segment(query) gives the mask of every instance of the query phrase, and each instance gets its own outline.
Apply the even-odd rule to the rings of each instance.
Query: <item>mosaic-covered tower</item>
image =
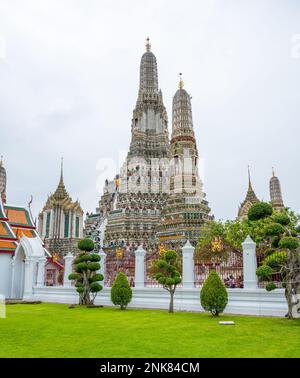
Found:
[[[279,211],[284,208],[284,205],[282,197],[281,187],[280,182],[278,178],[275,174],[274,167],[272,171],[272,176],[270,180],[269,186],[270,192],[270,199],[273,206],[275,210]]]
[[[131,141],[129,151],[125,162],[121,168],[120,175],[117,179],[117,186],[114,179],[112,194],[106,190],[100,202],[100,210],[105,216],[107,220],[104,241],[104,247],[108,248],[123,247],[127,250],[135,250],[141,243],[151,249],[155,241],[155,230],[159,217],[160,212],[166,201],[169,189],[168,172],[168,166],[170,155],[170,150],[168,132],[168,121],[161,90],[159,89],[156,57],[151,50],[149,39],[147,39],[146,51],[142,56],[140,66],[140,75],[138,96],[131,123]],[[106,189],[110,187],[108,182]],[[107,202],[109,199],[109,207]]]
[[[171,152],[172,158],[170,166],[170,194],[166,205],[161,214],[161,222],[157,229],[158,231],[157,236],[162,248],[179,248],[189,239],[194,245],[199,240],[201,225],[206,221],[213,218],[209,215],[210,210],[203,191],[203,185],[199,177],[198,166],[198,162],[199,158],[193,125],[191,98],[187,91],[183,87],[184,85],[180,74],[179,88],[173,97],[172,118]]]

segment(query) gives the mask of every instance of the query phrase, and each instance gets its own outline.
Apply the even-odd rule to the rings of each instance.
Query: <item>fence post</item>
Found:
[[[38,268],[37,281],[37,285],[40,286],[44,286],[45,282],[45,269],[46,257],[40,257],[38,260]]]
[[[183,271],[182,278],[183,288],[193,288],[194,286],[194,279],[195,281],[194,272],[194,254],[195,248],[190,244],[189,240],[188,240],[182,249],[182,257]]]
[[[66,287],[70,287],[72,286],[72,282],[68,277],[72,272],[72,264],[74,256],[73,256],[70,251],[64,258],[65,262],[64,271],[64,282],[63,286]]]
[[[101,258],[100,262],[100,266],[99,273],[103,275],[104,278],[103,281],[98,282],[102,285],[103,289],[105,286],[105,275],[106,253],[101,249],[99,254]]]
[[[256,273],[257,266],[256,251],[256,243],[252,240],[250,236],[248,236],[242,244],[243,250],[243,278],[244,288],[249,289],[254,289],[258,287],[258,283]]]
[[[139,246],[137,250],[135,252],[135,287],[141,288],[145,287],[145,259],[146,251],[141,247],[143,246]]]

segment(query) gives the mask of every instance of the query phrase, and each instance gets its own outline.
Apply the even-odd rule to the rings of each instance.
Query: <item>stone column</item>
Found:
[[[44,286],[45,280],[45,269],[46,257],[40,257],[38,260],[38,266],[37,281],[37,285],[40,286]]]
[[[100,271],[99,269],[98,273],[102,274],[104,278],[103,281],[98,282],[102,285],[103,289],[105,286],[105,272],[106,256],[105,252],[101,249],[99,253],[100,257],[101,257],[100,264]]]
[[[139,246],[137,250],[135,252],[135,287],[140,288],[146,287],[145,286],[145,259],[146,251],[141,247],[143,246]]]
[[[195,279],[194,274],[194,254],[195,248],[190,244],[189,240],[188,240],[182,249],[182,255],[183,269],[182,280],[183,288],[194,288],[194,283]]]
[[[71,253],[70,251],[64,258],[65,262],[64,271],[64,287],[70,287],[72,286],[72,282],[68,277],[72,272],[72,264],[74,257]]]
[[[257,266],[256,251],[256,243],[252,240],[250,236],[248,236],[242,244],[243,250],[243,276],[244,288],[247,289],[254,289],[258,287],[258,283],[256,273]]]

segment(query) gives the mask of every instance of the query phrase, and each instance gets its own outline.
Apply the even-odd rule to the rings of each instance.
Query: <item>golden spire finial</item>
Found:
[[[149,36],[146,40],[146,51],[149,52],[151,51],[151,46]]]
[[[182,73],[179,73],[179,89],[183,89],[184,85],[184,83],[182,79]]]

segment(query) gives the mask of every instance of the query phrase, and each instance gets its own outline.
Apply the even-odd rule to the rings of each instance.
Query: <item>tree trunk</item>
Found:
[[[295,251],[289,250],[287,254],[287,260],[288,258],[287,265],[288,271],[286,279],[286,285],[285,294],[288,306],[288,310],[287,317],[290,319],[296,319],[300,318],[300,258],[299,256],[300,248]]]
[[[170,300],[169,309],[169,313],[173,313],[174,311],[174,292],[172,289],[170,292]]]

